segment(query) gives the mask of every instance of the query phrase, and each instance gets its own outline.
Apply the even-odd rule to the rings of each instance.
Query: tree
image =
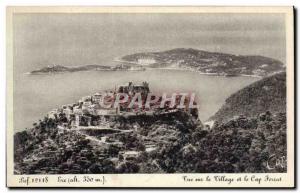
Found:
[[[109,145],[108,150],[107,148],[107,153],[108,153],[110,157],[114,157],[118,156],[120,149],[118,146],[114,145]]]
[[[138,172],[140,168],[136,163],[130,162],[124,162],[120,164],[117,169],[118,173],[138,173]]]

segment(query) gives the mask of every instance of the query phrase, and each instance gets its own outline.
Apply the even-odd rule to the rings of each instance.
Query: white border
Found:
[[[1,21],[0,19],[2,25],[0,29],[0,41],[3,42],[0,46],[2,56],[0,60],[1,61],[0,68],[0,87],[1,91],[0,98],[0,131],[3,133],[0,133],[1,138],[0,141],[0,147],[2,147],[2,152],[5,152],[5,129],[6,131],[5,122],[5,97],[6,79],[5,75],[6,70],[5,66],[6,62],[6,54],[5,50],[6,46],[4,42],[6,41],[5,30],[5,25],[6,21],[5,16],[5,9],[7,5],[23,5],[27,6],[42,5],[44,6],[49,5],[245,5],[261,5],[265,6],[270,5],[295,5],[296,7],[300,7],[300,1],[296,0],[272,0],[274,1],[262,0],[243,1],[233,0],[224,1],[220,0],[203,0],[199,1],[195,0],[186,0],[182,2],[175,1],[171,0],[151,0],[142,2],[137,0],[72,0],[10,0],[0,0],[0,13]],[[1,183],[0,190],[7,192],[9,190],[5,186],[5,175],[0,175],[0,179]],[[0,161],[0,165],[1,173],[4,174],[6,169],[5,168],[5,160],[3,155]],[[23,191],[25,190],[14,190],[17,192]],[[298,156],[299,154],[299,147],[298,149]],[[159,192],[161,190],[155,190]],[[215,191],[209,191],[212,192],[217,192]],[[296,54],[300,53],[298,51]],[[43,190],[42,192],[47,191]],[[105,192],[107,191],[101,190]],[[299,132],[298,133],[299,138]]]

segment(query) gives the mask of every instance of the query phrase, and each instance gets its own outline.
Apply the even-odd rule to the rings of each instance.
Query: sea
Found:
[[[242,88],[258,80],[260,78],[252,77],[229,77],[205,75],[197,72],[189,71],[165,69],[148,69],[144,71],[88,71],[69,73],[54,74],[32,75],[24,73],[15,77],[14,94],[14,131],[18,132],[31,127],[33,123],[45,117],[48,112],[63,105],[75,103],[84,96],[87,96],[105,90],[114,90],[119,85],[123,85],[129,82],[136,84],[140,84],[144,81],[148,81],[151,92],[158,93],[165,92],[169,93],[176,92],[195,93],[197,102],[199,107],[199,118],[203,123],[216,112],[224,103],[229,96]]]

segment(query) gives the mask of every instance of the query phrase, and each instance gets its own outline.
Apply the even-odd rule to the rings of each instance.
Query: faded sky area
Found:
[[[182,47],[235,54],[250,55],[261,55],[274,58],[285,62],[285,22],[283,14],[231,14],[173,14],[169,13],[163,14],[125,14],[121,13],[115,14],[98,14],[15,14],[13,18],[14,42],[14,64],[17,73],[23,73],[52,64],[69,65],[100,64],[104,65],[109,63],[116,57],[137,52],[154,51],[160,51],[169,49]]]

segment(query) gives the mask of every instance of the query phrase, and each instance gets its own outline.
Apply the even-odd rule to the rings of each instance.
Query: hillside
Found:
[[[218,122],[222,122],[227,120],[234,116],[237,116],[242,114],[246,116],[251,117],[256,115],[267,111],[278,112],[286,112],[286,73],[282,72],[258,81],[244,88],[230,96],[225,102],[225,103],[221,108],[215,115],[210,118],[210,120],[217,120]]]
[[[245,75],[265,76],[284,70],[284,65],[281,61],[266,57],[260,56],[250,56],[236,55],[221,53],[211,52],[193,49],[179,48],[161,52],[154,52],[138,53],[122,57],[121,60],[126,62],[135,63],[139,65],[143,65],[154,68],[175,68],[191,70],[209,74],[224,75],[232,76]]]
[[[105,130],[81,130],[62,128],[64,121],[63,119],[53,119],[45,117],[45,119],[30,129],[16,133],[14,137],[15,161],[15,173],[28,174],[48,173],[50,174],[67,173],[71,174],[80,173],[135,173],[139,171],[141,160],[146,158],[138,157],[152,152],[160,146],[171,144],[175,141],[180,142],[180,147],[189,141],[185,136],[201,128],[201,122],[197,119],[189,114],[182,112],[177,113],[155,116],[139,116],[128,118],[124,117],[114,118],[110,118],[110,127],[116,129]],[[107,138],[105,143],[102,138]]]
[[[86,133],[71,129],[62,130],[59,128],[60,120],[45,120],[31,129],[15,134],[15,174],[73,174],[136,173],[237,173],[286,172],[286,165],[276,165],[275,158],[286,157],[286,118],[284,113],[265,113],[254,118],[246,118],[234,119],[214,127],[211,131],[204,130],[200,122],[185,114],[179,114],[169,117],[153,117],[149,119],[126,119],[111,120],[111,126],[125,129],[137,127],[137,131],[121,134]],[[120,143],[96,143],[97,138],[108,137],[113,135],[119,139]],[[155,148],[146,148],[150,143],[155,144]],[[267,161],[271,168],[266,167]]]

